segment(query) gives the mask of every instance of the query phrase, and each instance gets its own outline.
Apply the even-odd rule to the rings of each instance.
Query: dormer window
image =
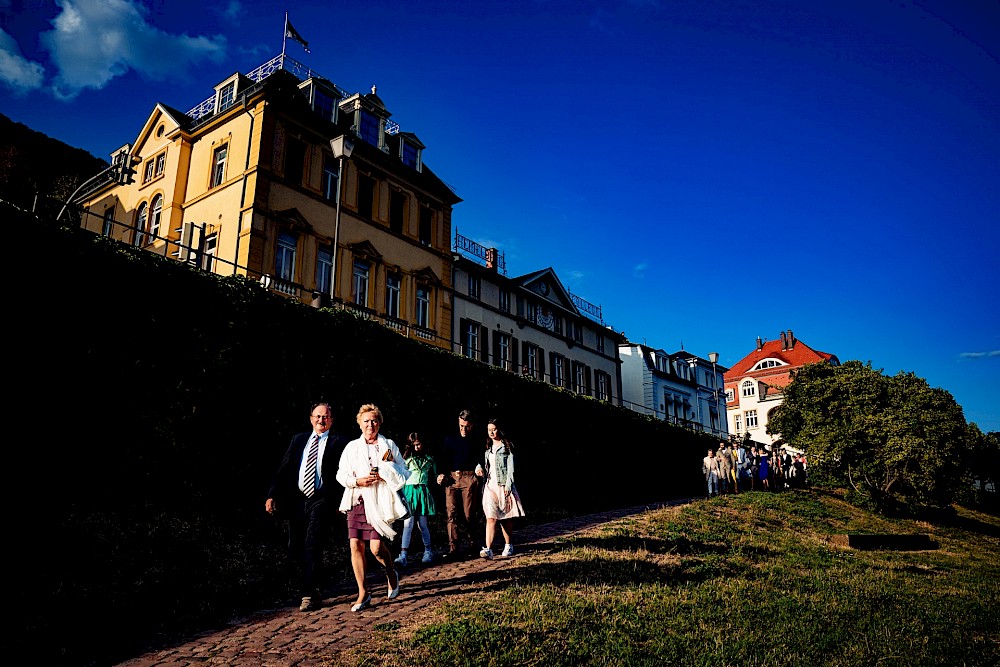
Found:
[[[419,153],[417,148],[408,142],[404,141],[402,143],[402,160],[404,164],[414,169],[418,169],[418,157]]]
[[[222,113],[235,105],[240,91],[246,89],[251,80],[237,72],[221,82],[214,87],[215,93],[214,98],[210,98],[188,113],[193,118],[199,118],[209,115]]]
[[[236,81],[231,81],[220,89],[218,93],[218,100],[217,113],[225,110],[232,106],[235,100]]]
[[[372,145],[377,147],[381,147],[380,136],[380,122],[378,118],[365,110],[360,110],[360,116],[359,135],[363,140]]]
[[[756,364],[751,370],[755,371],[770,368],[787,365],[786,363],[776,359],[772,358],[768,358],[761,361]]]
[[[335,87],[321,80],[310,78],[299,86],[308,99],[311,108],[315,114],[324,120],[333,123],[337,123],[337,106],[343,95],[337,91]]]

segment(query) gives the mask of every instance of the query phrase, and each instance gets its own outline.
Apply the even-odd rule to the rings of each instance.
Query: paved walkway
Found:
[[[218,665],[234,667],[307,667],[322,663],[312,656],[326,656],[350,648],[366,638],[375,624],[404,620],[418,611],[441,603],[444,596],[476,592],[476,584],[491,579],[490,572],[506,568],[521,555],[545,551],[556,539],[568,537],[610,521],[662,507],[689,502],[684,500],[634,507],[567,519],[542,525],[519,528],[515,534],[517,551],[512,559],[497,558],[491,561],[475,558],[453,562],[438,561],[428,566],[412,566],[400,576],[401,595],[391,602],[385,600],[386,584],[381,570],[373,578],[373,605],[367,610],[353,614],[349,608],[356,598],[356,587],[353,581],[334,591],[321,608],[315,611],[302,613],[295,607],[260,612],[249,618],[234,621],[223,630],[204,633],[181,644],[153,652],[119,663],[119,667],[172,667]]]

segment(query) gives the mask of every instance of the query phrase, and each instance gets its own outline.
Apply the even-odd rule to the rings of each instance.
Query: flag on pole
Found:
[[[285,36],[299,42],[303,47],[306,53],[312,53],[308,47],[308,42],[302,38],[289,21],[286,13],[285,24]]]

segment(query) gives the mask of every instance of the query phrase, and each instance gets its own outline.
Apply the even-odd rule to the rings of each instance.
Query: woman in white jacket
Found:
[[[371,593],[366,586],[366,564],[365,541],[376,560],[387,570],[387,599],[395,599],[399,593],[399,581],[386,540],[390,541],[396,536],[391,524],[406,515],[406,508],[398,493],[404,484],[409,473],[396,443],[378,433],[383,418],[380,409],[372,404],[365,404],[358,410],[357,421],[361,429],[361,436],[346,445],[340,459],[336,480],[346,488],[339,509],[346,514],[352,566],[358,586],[358,598],[351,611],[356,612],[367,608],[371,601]]]

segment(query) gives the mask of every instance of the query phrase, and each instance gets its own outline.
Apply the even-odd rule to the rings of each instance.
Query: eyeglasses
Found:
[[[314,415],[311,417],[315,420],[320,421],[330,420],[332,418],[330,417],[325,415],[319,416],[321,415]]]

